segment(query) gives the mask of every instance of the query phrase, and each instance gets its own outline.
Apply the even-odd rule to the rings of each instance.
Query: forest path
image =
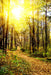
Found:
[[[32,71],[32,75],[51,75],[51,63],[44,62],[39,60],[32,57],[27,56],[27,54],[25,54],[21,51],[19,47],[18,48],[16,51],[13,51],[14,56],[15,55],[19,55],[17,56],[20,57],[28,62],[31,66]]]

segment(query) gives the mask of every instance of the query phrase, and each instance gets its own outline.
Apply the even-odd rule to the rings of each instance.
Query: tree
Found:
[[[4,11],[3,0],[1,0],[2,6],[2,21],[3,33],[3,54],[5,52],[4,45],[5,45],[4,40],[4,33],[5,29],[4,18],[3,20],[4,16]]]
[[[42,39],[42,44],[44,50],[44,21],[42,19],[41,23],[41,27]]]
[[[15,29],[14,31],[14,39],[16,50],[17,48],[17,37]]]
[[[39,49],[39,9],[37,9],[37,49]]]
[[[47,0],[46,1],[46,3],[45,8],[46,6],[45,11],[45,55],[46,57],[47,49],[47,43],[48,45],[47,40]]]
[[[29,23],[30,33],[30,52],[31,54],[31,50],[32,40],[31,29],[31,25]]]
[[[10,0],[8,0],[8,11],[7,22],[6,34],[5,46],[6,50],[8,45],[7,42],[8,44],[8,39],[9,27],[9,10],[10,4]]]
[[[13,26],[11,29],[11,47],[9,48],[13,49]]]

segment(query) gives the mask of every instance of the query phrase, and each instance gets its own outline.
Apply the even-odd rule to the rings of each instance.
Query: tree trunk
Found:
[[[32,23],[33,23],[33,26],[32,26],[32,50],[33,50],[33,54],[35,50],[35,47],[36,47],[36,40],[35,40],[34,9],[35,8],[33,2],[34,2],[34,0],[32,0]],[[34,8],[33,8],[34,7]]]
[[[7,45],[8,37],[8,24],[7,22],[6,34],[5,46],[5,49],[7,49]]]
[[[37,48],[39,51],[39,10],[37,8]]]
[[[3,25],[3,54],[5,52],[4,47],[5,45],[4,41],[4,37],[5,33],[4,35],[5,28],[5,25]]]
[[[8,43],[8,30],[9,30],[9,3],[10,3],[10,0],[8,1],[8,16],[7,16],[6,40],[5,40],[5,49],[7,49],[8,44],[7,43]],[[6,50],[5,51],[6,51]]]
[[[16,35],[16,31],[14,29],[14,35],[15,33],[14,37],[15,35],[14,39],[16,50],[17,48],[17,44]]]
[[[47,3],[46,1],[46,6],[45,17],[45,56],[48,56],[46,55],[47,51]]]
[[[13,26],[11,29],[11,49],[13,49]]]
[[[26,45],[25,36],[25,32],[24,35],[24,50],[25,48],[25,43]]]
[[[31,33],[31,26],[29,24],[30,32],[30,55],[31,53],[31,46],[32,42]]]
[[[35,31],[34,22],[34,18],[31,20],[33,20],[33,24],[32,35],[32,47],[33,53],[34,53],[36,45],[35,35]]]
[[[41,22],[41,26],[42,38],[42,44],[44,50],[44,40],[43,29],[43,21]]]
[[[2,6],[2,20],[3,32],[3,54],[5,52],[4,47],[5,43],[4,42],[4,38],[5,32],[4,34],[5,30],[5,25],[3,21],[4,13],[4,11],[3,0],[1,0]]]
[[[22,32],[21,34],[21,48],[22,46]]]

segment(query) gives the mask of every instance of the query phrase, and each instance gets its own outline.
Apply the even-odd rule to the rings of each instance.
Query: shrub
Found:
[[[13,51],[17,50],[17,48],[13,48],[13,49],[10,50]]]
[[[38,51],[40,52],[36,51],[33,53],[32,52],[30,56],[37,57],[44,57],[43,54],[43,50],[42,52]]]
[[[25,49],[23,48],[21,48],[22,52],[25,52]]]
[[[9,72],[8,69],[8,67],[7,69],[4,65],[4,67],[1,67],[0,70],[0,75],[5,75]]]

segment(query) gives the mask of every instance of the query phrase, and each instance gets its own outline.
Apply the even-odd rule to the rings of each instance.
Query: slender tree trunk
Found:
[[[9,39],[8,41],[8,50],[9,48]]]
[[[33,21],[33,25],[32,29],[33,27],[32,32],[32,47],[33,53],[34,53],[36,45],[35,33],[35,29],[34,22],[34,17],[32,20]]]
[[[6,34],[6,38],[5,43],[5,47],[7,50],[7,46],[8,38],[8,25],[7,23]]]
[[[24,50],[25,48],[25,42],[26,44],[25,37],[25,32],[24,35]]]
[[[16,31],[14,29],[14,35],[15,33],[14,38],[14,39],[16,50],[17,48],[17,44],[16,35]]]
[[[21,48],[22,46],[22,32],[21,34]]]
[[[43,22],[41,22],[41,26],[42,34],[42,44],[44,50],[44,40],[43,29]]]
[[[33,18],[32,19],[33,26],[32,29],[32,46],[33,54],[35,52],[36,42],[35,34],[35,30],[34,19],[34,11],[32,11]]]
[[[5,29],[5,25],[3,25],[3,54],[5,52],[4,48],[5,44],[4,42],[4,38],[5,32],[4,34]]]
[[[34,18],[33,21],[33,27],[32,34],[33,32],[32,39],[32,48],[34,54],[35,48],[35,43],[36,45],[35,38],[35,33],[34,22]]]
[[[29,24],[30,32],[30,55],[31,53],[31,47],[32,43],[31,32],[31,26]]]
[[[32,50],[33,50],[33,54],[35,50],[35,47],[36,47],[36,40],[35,40],[34,9],[35,8],[33,2],[34,2],[34,0],[32,0],[32,23],[33,23],[33,26],[32,26]],[[33,8],[34,7],[34,8]]]
[[[5,46],[5,50],[6,48],[7,50],[8,42],[8,34],[9,30],[8,32],[9,28],[9,9],[10,5],[9,7],[10,3],[9,5],[10,1],[10,0],[8,2],[8,11],[7,22],[6,34]],[[8,52],[6,50],[4,51]]]
[[[4,13],[4,11],[3,0],[1,0],[2,6],[2,20],[3,32],[3,54],[5,52],[4,47],[5,43],[4,42],[4,38],[5,32],[4,34],[5,29],[5,25],[3,21]]]
[[[37,49],[39,49],[39,10],[37,8]]]
[[[45,17],[45,56],[48,56],[46,55],[47,51],[47,0],[46,2],[46,6]]]
[[[13,49],[13,26],[11,29],[11,49]]]

